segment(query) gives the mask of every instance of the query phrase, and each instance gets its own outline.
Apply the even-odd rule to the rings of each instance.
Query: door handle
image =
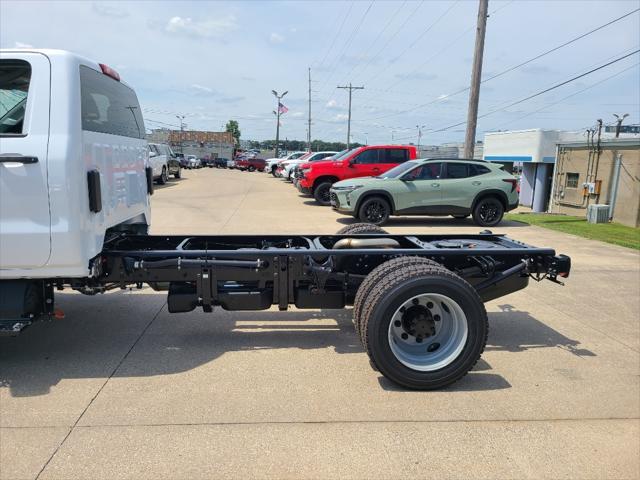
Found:
[[[482,184],[482,182],[478,181],[474,181],[473,180],[472,185],[477,186]]]
[[[38,162],[38,158],[34,156],[27,156],[19,154],[8,153],[6,154],[0,154],[0,163],[16,163],[29,164],[33,164]]]
[[[434,187],[438,187],[441,185],[438,183],[432,183],[431,186]]]

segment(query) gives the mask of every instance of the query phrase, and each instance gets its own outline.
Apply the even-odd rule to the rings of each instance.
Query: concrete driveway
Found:
[[[166,295],[150,291],[116,292],[93,297],[63,292],[57,300],[67,319],[36,325],[17,338],[0,340],[0,478],[84,479],[289,478],[640,478],[640,256],[635,251],[511,222],[493,230],[538,246],[550,246],[572,257],[574,268],[565,288],[546,281],[487,305],[491,329],[485,354],[472,373],[448,389],[435,392],[404,392],[373,371],[352,329],[349,310],[230,312],[167,314]],[[299,196],[292,186],[265,174],[207,169],[185,172],[184,178],[159,188],[153,198],[153,233],[333,233],[350,220]],[[386,228],[395,233],[478,232],[470,221],[431,218],[394,219]]]

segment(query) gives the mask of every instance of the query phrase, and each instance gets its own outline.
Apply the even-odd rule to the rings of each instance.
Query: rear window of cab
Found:
[[[145,139],[145,128],[138,101],[134,91],[120,82],[87,66],[80,65],[82,130],[140,139]]]

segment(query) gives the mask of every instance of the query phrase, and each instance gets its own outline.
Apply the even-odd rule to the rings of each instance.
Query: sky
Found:
[[[281,138],[306,139],[308,108],[308,68],[311,68],[311,93],[312,139],[346,141],[348,92],[337,85],[365,86],[363,90],[353,90],[351,140],[360,143],[418,142],[429,144],[463,141],[478,8],[476,0],[442,1],[346,1],[248,2],[162,1],[124,2],[0,1],[0,48],[54,48],[74,51],[100,63],[111,65],[137,92],[148,128],[178,127],[177,115],[184,115],[187,129],[220,131],[229,119],[238,120],[243,139],[262,140],[275,138],[276,99],[270,91],[288,92],[282,102],[290,110],[281,116]],[[489,0],[477,137],[480,141],[486,131],[538,128],[580,130],[593,126],[598,118],[612,124],[614,113],[629,113],[626,123],[640,123],[640,54],[634,54],[607,67],[524,102],[511,104],[640,49],[640,13],[635,13],[580,40],[493,79],[496,75],[640,7],[640,1],[561,1]]]

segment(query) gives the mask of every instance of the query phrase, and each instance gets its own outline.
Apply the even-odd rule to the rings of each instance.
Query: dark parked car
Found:
[[[229,160],[226,158],[216,158],[214,162],[214,166],[217,168],[227,168],[227,165]]]
[[[204,158],[201,158],[201,163],[203,167],[208,167],[213,168],[215,165],[215,158],[206,157],[202,157]]]
[[[183,153],[180,153],[174,152],[174,154],[179,163],[181,168],[188,168],[188,162]]]

